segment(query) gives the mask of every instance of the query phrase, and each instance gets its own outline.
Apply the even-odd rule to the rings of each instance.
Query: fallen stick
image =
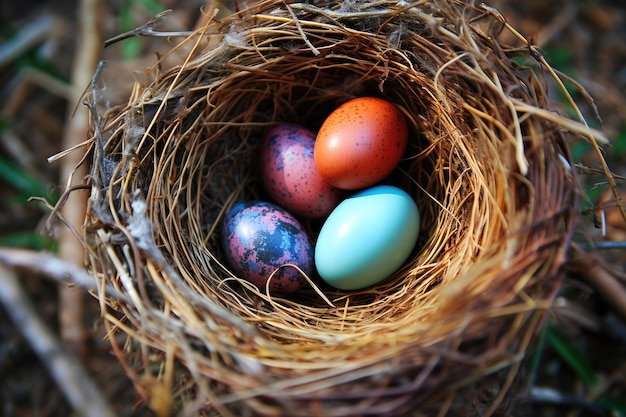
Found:
[[[90,83],[99,61],[102,44],[99,21],[100,11],[100,0],[81,0],[79,5],[77,46],[72,71],[72,98],[69,104],[71,110],[75,109],[73,116],[68,122],[63,137],[63,149],[70,149],[83,142],[89,136],[89,115],[86,107],[80,105],[85,89]],[[59,232],[60,257],[79,266],[84,265],[84,249],[82,243],[76,237],[84,222],[88,195],[86,191],[72,191],[61,209],[61,214],[68,224],[68,228],[62,227]],[[86,331],[82,321],[84,315],[85,293],[74,287],[62,286],[59,289],[59,316],[61,339],[79,355],[83,353],[86,336]],[[81,182],[88,173],[88,165],[82,162],[83,155],[79,152],[69,153],[62,161],[61,180],[67,179],[67,190]]]
[[[73,285],[81,288],[81,292],[88,291],[94,291],[99,293],[103,288],[100,288],[94,277],[83,268],[68,262],[52,254],[23,249],[5,248],[0,248],[0,265],[4,264],[5,267],[26,269],[32,272],[37,273],[47,278],[51,279],[64,286]],[[131,302],[128,296],[119,292],[114,288],[109,285],[104,287],[106,295],[124,302]]]
[[[582,250],[579,246],[574,246],[575,251],[577,258],[573,259],[569,268],[570,273],[591,285],[598,293],[602,297],[611,304],[615,312],[624,320],[626,320],[626,287],[621,283],[619,278],[601,258],[587,251]]]
[[[0,301],[16,327],[24,337],[45,366],[70,405],[75,409],[77,415],[87,417],[114,417],[115,415],[108,405],[103,395],[79,361],[69,351],[64,348],[55,336],[39,317],[35,308],[24,292],[15,273],[4,266],[0,264]]]

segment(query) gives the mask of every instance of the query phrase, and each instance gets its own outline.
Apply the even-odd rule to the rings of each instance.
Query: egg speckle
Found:
[[[225,216],[222,229],[222,245],[228,262],[235,272],[261,289],[265,291],[267,280],[278,269],[270,282],[270,291],[288,293],[298,290],[306,281],[302,274],[293,267],[283,265],[292,264],[297,266],[310,276],[314,272],[313,247],[306,233],[299,222],[288,212],[273,204],[260,201],[237,203]]]
[[[278,205],[299,216],[309,218],[321,218],[329,214],[342,198],[342,191],[328,184],[322,177],[317,169],[314,159],[314,145],[316,134],[307,128],[293,124],[279,124],[272,128],[266,135],[262,144],[260,164],[261,177],[266,188],[271,197]]]
[[[373,97],[362,97],[348,101],[333,111],[326,119],[318,132],[314,148],[314,159],[319,172],[326,181],[337,188],[352,190],[361,189],[375,184],[385,178],[397,166],[406,148],[408,139],[408,128],[404,116],[396,106],[385,100]]]

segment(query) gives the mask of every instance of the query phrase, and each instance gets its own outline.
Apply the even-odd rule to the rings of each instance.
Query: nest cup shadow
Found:
[[[225,20],[211,22],[171,51],[186,62],[169,71],[148,68],[144,82],[137,82],[128,103],[95,115],[91,201],[84,231],[92,269],[102,286],[99,296],[115,350],[144,399],[160,414],[329,416],[457,413],[474,406],[486,415],[503,406],[525,354],[556,293],[576,217],[578,179],[561,160],[569,160],[567,135],[590,134],[584,127],[551,111],[539,62],[521,37],[518,47],[503,46],[496,40],[500,31],[511,30],[494,11],[451,0],[414,2],[317,2],[310,4],[265,0]],[[394,180],[415,199],[420,209],[422,233],[414,254],[398,272],[379,285],[350,293],[323,287],[323,297],[309,285],[296,295],[283,298],[260,290],[229,272],[220,249],[218,223],[235,201],[264,198],[255,165],[261,136],[277,122],[298,123],[317,130],[330,111],[351,98],[368,95],[384,98],[401,108],[409,125],[409,145]],[[107,288],[116,288],[124,298],[107,296]]]

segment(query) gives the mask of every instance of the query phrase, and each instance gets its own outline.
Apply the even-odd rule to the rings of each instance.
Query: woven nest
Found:
[[[127,104],[102,112],[91,102],[93,119],[91,197],[84,231],[91,269],[100,284],[99,297],[114,349],[146,402],[160,414],[334,416],[466,413],[470,408],[487,415],[506,405],[526,354],[558,290],[577,214],[578,179],[570,168],[568,142],[575,135],[593,139],[594,132],[550,109],[546,78],[557,77],[533,47],[493,10],[452,0],[406,2],[382,1],[293,3],[266,0],[221,21],[213,20],[168,52],[184,63],[166,72],[155,64],[135,86]],[[421,214],[421,233],[414,254],[400,270],[378,285],[358,291],[339,291],[318,283],[288,296],[260,290],[228,270],[220,245],[219,226],[226,210],[239,201],[267,198],[257,172],[260,138],[275,123],[290,122],[317,129],[330,111],[349,99],[361,96],[379,96],[397,105],[408,119],[410,143],[395,175],[398,185],[415,198]],[[505,46],[496,41],[503,30],[518,38],[517,46]],[[320,222],[303,221],[313,240]]]

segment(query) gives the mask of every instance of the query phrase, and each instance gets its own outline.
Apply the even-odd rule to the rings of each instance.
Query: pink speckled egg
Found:
[[[371,186],[381,181],[393,171],[403,156],[408,140],[408,128],[406,119],[398,107],[388,101],[374,97],[361,97],[349,101],[334,110],[325,120],[319,130],[314,147],[314,159],[319,172],[325,181],[340,189],[355,190]]]
[[[307,128],[293,124],[279,124],[272,128],[266,135],[262,144],[260,166],[262,180],[270,196],[276,203],[290,212],[302,217],[314,219],[326,217],[342,198],[343,192],[327,183],[318,172],[314,158],[314,150],[316,134]]]
[[[250,201],[236,204],[227,212],[222,225],[222,245],[228,263],[239,276],[251,282],[264,292],[268,279],[272,276],[269,287],[271,292],[289,293],[298,290],[306,281],[305,277],[295,268],[286,264],[296,265],[309,276],[314,272],[313,246],[301,225],[290,213],[273,204],[260,201]]]

